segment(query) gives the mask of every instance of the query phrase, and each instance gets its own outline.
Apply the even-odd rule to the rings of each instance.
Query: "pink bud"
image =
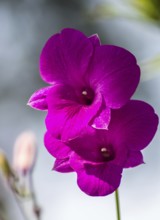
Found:
[[[14,167],[16,171],[23,173],[24,175],[32,169],[34,165],[36,153],[36,142],[35,135],[31,132],[23,132],[17,137],[14,148],[13,163],[13,167]]]

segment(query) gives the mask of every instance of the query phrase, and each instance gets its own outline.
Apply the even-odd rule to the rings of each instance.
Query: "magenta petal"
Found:
[[[73,172],[74,170],[70,167],[69,158],[65,158],[63,159],[56,159],[54,165],[53,170],[57,171],[58,172],[64,173]]]
[[[129,152],[126,163],[125,162],[124,168],[128,168],[137,166],[144,163],[143,158],[143,156],[141,152],[139,151],[129,151]]]
[[[69,145],[72,150],[78,155],[82,158],[87,161],[98,163],[100,162],[104,162],[105,158],[103,156],[101,152],[101,146],[103,146],[106,141],[106,135],[105,137],[103,132],[102,136],[100,130],[93,129],[92,127],[88,126],[83,132],[80,136],[70,141],[69,140]],[[108,144],[106,143],[105,143],[106,145]]]
[[[36,109],[39,110],[47,110],[48,108],[47,102],[46,101],[46,97],[48,93],[48,91],[52,88],[50,87],[46,87],[44,88],[43,88],[35,92],[30,98],[27,104],[31,107]]]
[[[70,148],[61,141],[55,138],[54,138],[52,134],[48,132],[46,132],[44,139],[44,143],[46,148],[51,155],[57,158],[65,158],[69,157],[69,156],[71,152]]]
[[[134,56],[128,51],[122,48],[115,46],[107,45],[103,45],[95,48],[95,52],[90,67],[90,81],[92,86],[98,87],[99,91],[102,93],[108,107],[113,108],[119,108],[125,104],[131,97],[135,91],[139,82],[140,74],[140,70],[137,64],[136,65],[136,60]]]
[[[94,102],[89,106],[84,106],[81,104],[75,102],[74,97],[75,92],[69,87],[60,85],[58,86],[53,88],[52,90],[47,97],[48,109],[48,114],[46,118],[46,123],[47,129],[51,131],[54,135],[61,133],[61,137],[63,141],[69,138],[73,138],[77,136],[88,124],[98,111],[100,107],[102,102],[100,93],[99,95],[98,93],[97,95]]]
[[[111,161],[117,166],[123,167],[126,161],[128,154],[128,145],[125,143],[121,143],[121,140],[119,140],[119,136],[115,134],[112,135],[112,130],[109,129],[108,131],[99,129],[93,129],[92,127],[88,126],[83,132],[80,136],[68,142],[70,148],[78,155],[85,160],[88,161],[97,163],[104,162],[109,163],[107,162]],[[107,148],[110,152],[110,159],[108,156],[108,159],[102,154],[101,149],[103,148]]]
[[[118,110],[114,110],[112,113],[112,119],[110,123],[109,128],[112,132],[112,135],[110,132],[110,137],[111,135],[114,140],[116,138],[118,141],[124,145],[128,146],[128,149],[133,150],[141,150],[147,146],[150,142],[154,136],[157,129],[158,123],[158,118],[156,114],[154,113],[154,109],[148,104],[144,102],[132,100],[132,101],[128,102],[125,106]]]
[[[119,187],[121,178],[122,168],[110,164],[102,163],[104,164],[87,163],[74,155],[70,160],[71,167],[77,172],[77,181],[78,185],[82,191],[91,196],[105,196],[112,193],[113,192]]]
[[[53,35],[47,42],[44,47],[41,54],[40,59],[40,70],[43,80],[49,83],[58,82],[66,82],[70,84],[75,84],[76,81],[83,80],[82,78],[86,71],[92,54],[93,48],[91,41],[81,32],[77,30],[66,28],[68,29],[63,29],[61,33]]]
[[[93,128],[99,129],[103,129],[107,130],[108,128],[108,126],[110,122],[111,116],[111,112],[110,108],[106,107],[105,107],[101,109],[100,108],[100,113],[96,113],[98,114],[93,118],[95,119],[92,119],[91,123],[90,123]]]
[[[89,38],[93,45],[96,46],[100,46],[101,42],[100,44],[100,39],[98,35],[99,34],[94,34],[89,37]]]

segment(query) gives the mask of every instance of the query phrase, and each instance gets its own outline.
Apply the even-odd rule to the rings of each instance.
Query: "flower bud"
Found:
[[[21,173],[25,174],[31,171],[34,165],[36,154],[36,142],[35,135],[31,132],[24,132],[18,136],[15,143],[14,149],[13,162],[13,166],[15,170]]]

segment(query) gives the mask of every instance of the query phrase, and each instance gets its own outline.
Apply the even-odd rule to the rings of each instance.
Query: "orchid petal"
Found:
[[[94,34],[90,36],[89,39],[92,43],[94,46],[100,46],[101,42],[100,44],[100,39],[98,35],[99,34]]]
[[[97,113],[97,115],[92,119],[91,123],[90,123],[93,128],[98,129],[103,129],[108,130],[108,126],[110,122],[111,118],[111,112],[110,108],[104,106],[103,108],[102,106],[104,105],[102,104],[101,109],[98,111],[101,113]]]
[[[104,196],[108,195],[112,193],[119,187],[121,179],[122,168],[111,164],[102,163],[102,164],[87,163],[80,158],[75,155],[77,154],[74,154],[70,160],[71,167],[76,171],[77,175],[77,181],[78,185],[82,191],[91,196]]]
[[[39,110],[46,110],[48,109],[48,105],[46,101],[46,97],[48,93],[48,91],[52,88],[50,87],[44,87],[46,88],[42,88],[34,93],[32,95],[29,100],[27,104],[31,107],[36,109]]]
[[[69,158],[66,158],[62,159],[56,159],[54,165],[53,170],[57,171],[58,172],[64,173],[73,172],[74,171],[71,167],[70,165]]]
[[[139,151],[130,151],[128,155],[127,160],[124,166],[124,168],[135,167],[139,165],[144,163],[143,158],[143,156],[141,152]]]
[[[74,138],[88,125],[91,120],[97,113],[100,107],[102,102],[101,95],[97,93],[97,96],[92,104],[88,106],[86,106],[76,102],[76,100],[74,90],[71,88],[67,86],[63,86],[59,85],[60,86],[55,87],[52,89],[47,97],[48,109],[48,114],[46,118],[46,123],[47,129],[51,131],[54,135],[61,133],[61,136],[62,140],[66,140],[69,138]]]
[[[93,47],[91,41],[81,32],[77,30],[67,28],[62,30],[61,34],[55,34],[48,40],[43,49],[40,58],[40,68],[41,76],[44,81],[48,83],[61,82],[59,83],[65,82],[73,85],[77,82],[81,81],[87,69],[93,51]]]
[[[109,135],[114,139],[116,138],[119,142],[123,144],[128,146],[128,149],[133,150],[141,150],[143,149],[150,143],[156,132],[158,124],[158,118],[156,114],[154,113],[154,109],[148,104],[144,102],[140,101],[133,100],[129,102],[125,105],[125,106],[118,110],[114,110],[112,113],[112,121],[110,122],[109,129],[111,131]]]
[[[131,97],[135,91],[139,82],[140,76],[140,70],[137,64],[136,65],[136,60],[134,56],[128,51],[122,48],[116,46],[106,45],[101,45],[100,47],[96,47],[95,50],[94,56],[90,65],[90,71],[89,79],[92,86],[98,89],[102,94],[105,100],[107,106],[114,109],[119,108],[125,104]]]
[[[64,143],[60,140],[54,137],[51,133],[47,131],[44,138],[44,143],[46,148],[51,155],[55,157],[60,159],[65,158],[67,158],[71,152],[71,149]]]

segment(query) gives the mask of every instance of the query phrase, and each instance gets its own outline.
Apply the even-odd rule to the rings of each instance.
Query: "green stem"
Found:
[[[121,220],[120,213],[120,208],[119,197],[118,188],[115,192],[115,198],[116,206],[117,220]]]

